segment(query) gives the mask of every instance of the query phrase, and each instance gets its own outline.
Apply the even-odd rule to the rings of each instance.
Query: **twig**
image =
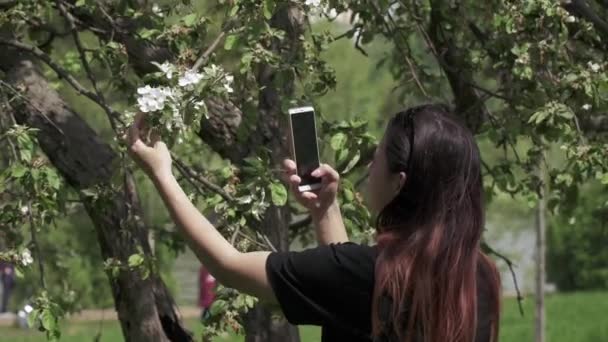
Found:
[[[124,124],[120,118],[120,114],[110,108],[94,93],[88,90],[81,85],[70,73],[55,62],[54,62],[50,56],[42,51],[38,48],[15,40],[0,39],[0,45],[7,45],[32,54],[39,59],[46,63],[60,78],[64,78],[78,93],[85,96],[96,103],[121,123]]]
[[[517,295],[517,299],[520,313],[523,318],[524,315],[523,305],[522,303],[524,299],[519,288],[516,275],[513,268],[515,266],[510,259],[490,247],[487,243],[483,243],[482,247],[490,254],[493,254],[504,261],[507,265],[511,273]]]
[[[106,113],[111,126],[115,133],[117,131],[116,123],[111,109],[107,105],[104,96],[99,90],[94,76],[86,57],[86,53],[81,41],[79,35],[74,18],[65,8],[62,0],[57,0],[57,5],[60,11],[67,21],[69,26],[82,63],[86,74],[97,96],[102,104],[102,107]]]
[[[186,165],[175,155],[171,152],[171,157],[178,167],[181,167],[185,172],[188,177],[190,177],[199,182],[207,188],[213,191],[221,196],[221,197],[230,202],[234,202],[235,201],[234,197],[229,194],[220,187],[207,179],[190,168]]]
[[[259,234],[263,237],[262,238],[271,250],[271,251],[276,252],[277,250],[277,249],[270,240],[266,234],[261,233]]]
[[[395,45],[404,57],[412,75],[416,83],[422,94],[426,97],[430,97],[427,92],[419,78],[412,62],[408,55],[408,54],[398,42],[394,41]],[[385,28],[387,35],[394,38],[397,35],[401,36],[404,42],[408,42],[407,41],[406,37],[404,37],[402,32],[398,29],[394,30],[390,27],[389,23],[385,20],[382,12],[375,2],[372,1],[371,3],[376,12],[376,14],[382,18],[382,24]],[[395,27],[397,26],[390,13],[387,13],[388,18],[389,18]]]
[[[198,70],[202,65],[206,63],[208,59],[211,54],[217,47],[226,34],[226,31],[221,31],[220,33],[215,39],[212,43],[198,59],[195,63],[192,69],[194,70]]]
[[[195,63],[192,69],[197,70],[204,64],[208,61],[209,56],[213,53],[221,41],[230,30],[234,27],[237,22],[236,19],[231,19],[226,22],[223,26],[221,31],[219,34],[211,44],[198,59]]]
[[[307,216],[297,221],[295,221],[289,224],[289,229],[292,230],[298,230],[311,224],[312,223],[312,219],[311,215],[307,215]]]
[[[204,192],[200,188],[194,181],[191,176],[191,175],[188,174],[186,170],[182,168],[181,164],[177,163],[176,162],[176,167],[180,173],[194,188],[199,194],[199,195],[204,196]]]
[[[257,245],[258,247],[265,248],[270,248],[270,246],[265,245],[254,239],[248,235],[240,231],[239,230],[238,235],[239,235],[243,237]]]
[[[514,100],[513,99],[497,93],[482,87],[472,82],[467,82],[468,85],[489,95],[503,100],[508,102],[512,102]]]
[[[14,94],[21,99],[26,102],[39,114],[53,127],[62,135],[65,136],[65,135],[61,128],[56,125],[44,112],[33,103],[30,100],[30,99],[24,96],[16,89],[11,85],[7,83],[2,80],[0,80],[0,85],[4,86]]]
[[[230,244],[234,246],[236,239],[236,238],[240,231],[241,226],[237,226],[235,229],[234,233],[232,235],[230,240]]]
[[[28,201],[27,208],[28,206],[28,215],[30,226],[32,243],[33,243],[36,253],[37,260],[39,268],[40,278],[40,283],[43,289],[46,289],[46,284],[44,274],[44,269],[43,260],[39,245],[37,241],[36,234],[36,230],[32,214],[32,209],[31,202]]]

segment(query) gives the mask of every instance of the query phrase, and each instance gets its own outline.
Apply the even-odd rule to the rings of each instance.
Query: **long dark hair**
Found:
[[[484,225],[483,191],[479,150],[471,132],[443,105],[422,105],[396,114],[391,120],[386,131],[384,143],[389,172],[406,172],[406,181],[400,192],[379,214],[377,224],[377,239],[379,254],[377,259],[372,321],[374,336],[396,336],[399,341],[450,342],[470,342],[475,340],[477,321],[477,272],[479,266],[489,287],[491,339],[497,341],[500,300],[499,276],[493,262],[481,252],[480,241]],[[390,303],[387,309],[386,298]]]

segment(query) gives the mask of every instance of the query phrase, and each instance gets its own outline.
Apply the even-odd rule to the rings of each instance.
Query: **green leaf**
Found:
[[[20,178],[24,176],[27,172],[28,169],[24,166],[21,164],[17,164],[19,165],[14,166],[12,170],[11,174],[13,178]]]
[[[139,266],[143,264],[144,260],[143,256],[140,254],[134,254],[129,257],[128,262],[129,267],[135,267]]]
[[[352,191],[348,189],[344,189],[344,197],[346,201],[350,202],[354,200],[354,195]]]
[[[240,6],[236,5],[232,7],[230,12],[229,17],[233,17],[236,16],[237,13],[239,9],[239,7]]]
[[[210,313],[212,316],[216,316],[216,315],[225,311],[227,306],[227,304],[225,300],[219,299],[214,301],[210,309]]]
[[[349,154],[349,150],[345,148],[341,149],[337,152],[336,161],[337,164],[341,164],[345,161]]]
[[[606,185],[608,185],[608,173],[604,173],[602,177],[600,179],[601,184]]]
[[[286,204],[287,200],[287,191],[283,184],[274,182],[270,184],[271,195],[273,204],[277,206],[282,206]]]
[[[81,7],[86,5],[86,0],[79,0],[75,3],[75,7]]]
[[[253,308],[255,304],[255,298],[251,296],[246,296],[245,299],[245,303],[248,308]]]
[[[181,19],[185,26],[190,27],[194,26],[196,23],[198,19],[198,15],[196,13],[192,13],[185,16]]]
[[[238,40],[238,36],[234,34],[227,36],[224,45],[224,49],[227,50],[231,50],[234,46],[235,44]]]
[[[342,173],[346,174],[352,170],[360,159],[360,151],[357,151],[356,153],[349,162],[345,168],[342,172]]]
[[[272,18],[274,9],[275,7],[275,0],[264,0],[263,4],[263,8],[264,16],[268,20]]]
[[[43,327],[46,331],[53,331],[57,329],[57,319],[50,310],[46,309],[41,312],[40,319],[40,321]]]
[[[28,324],[28,326],[32,327],[36,326],[37,321],[38,323],[38,319],[40,312],[37,310],[33,310],[27,318]]]
[[[345,133],[340,132],[331,137],[333,138],[331,138],[330,142],[331,148],[335,151],[337,151],[343,148],[347,140],[347,137]]]
[[[61,181],[57,173],[55,173],[52,169],[48,169],[46,173],[46,177],[50,187],[57,190],[59,189],[61,185]]]

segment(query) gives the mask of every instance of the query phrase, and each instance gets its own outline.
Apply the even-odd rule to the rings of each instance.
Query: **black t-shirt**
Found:
[[[269,255],[266,266],[269,281],[285,316],[291,324],[315,325],[322,326],[322,342],[371,342],[371,314],[377,252],[377,248],[353,243],[341,243],[309,249],[301,252],[276,252]],[[487,290],[482,277],[478,277],[478,322],[476,342],[486,342],[490,340],[490,328]],[[386,342],[393,341],[394,337],[383,337],[375,342]]]

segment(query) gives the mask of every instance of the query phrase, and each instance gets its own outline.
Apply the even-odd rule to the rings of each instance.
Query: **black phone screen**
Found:
[[[314,111],[304,112],[291,114],[291,119],[294,149],[298,175],[302,180],[301,184],[304,185],[319,183],[321,179],[311,176],[312,172],[319,167],[319,156],[315,124]]]

